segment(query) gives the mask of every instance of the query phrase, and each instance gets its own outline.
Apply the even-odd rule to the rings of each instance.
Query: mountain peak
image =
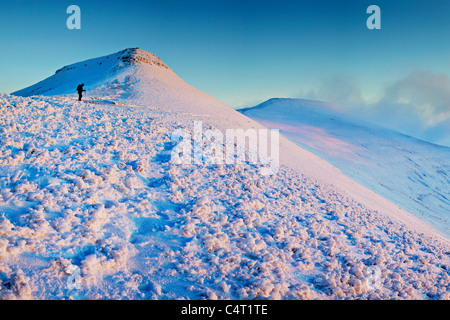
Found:
[[[166,69],[170,68],[158,57],[152,53],[138,48],[128,48],[119,52],[119,59],[126,64],[136,64],[140,62],[147,64],[160,66]]]
[[[118,52],[104,56],[90,59],[64,66],[56,71],[55,74],[31,86],[12,93],[12,94],[24,96],[37,95],[60,95],[73,93],[75,87],[80,83],[85,83],[87,87],[91,90],[96,87],[107,84],[114,80],[122,77],[125,73],[131,76],[135,76],[138,70],[152,76],[163,80],[169,74],[174,74],[173,70],[166,65],[161,59],[152,53],[138,48],[128,48]]]
[[[135,65],[142,63],[149,65],[159,66],[165,69],[170,69],[161,59],[152,53],[138,48],[128,48],[118,52],[102,57],[88,60],[69,65],[57,70],[55,73],[56,74],[61,72],[84,67],[91,67],[94,62],[99,65],[111,63],[118,60],[118,64],[116,67],[130,66]]]
[[[160,107],[183,112],[196,112],[200,114],[223,114],[229,112],[232,108],[193,87],[183,80],[157,56],[147,51],[137,48],[128,48],[115,53],[71,64],[60,69],[53,75],[35,84],[11,94],[24,97],[40,95],[61,97],[67,95],[77,97],[76,88],[80,83],[84,83],[84,87],[87,92],[90,102],[97,102],[104,101],[144,106]]]

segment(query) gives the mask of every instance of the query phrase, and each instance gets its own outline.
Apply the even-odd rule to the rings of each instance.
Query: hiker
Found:
[[[77,89],[79,96],[79,101],[81,101],[82,97],[82,93],[83,91],[86,92],[86,90],[83,90],[84,84],[85,83],[78,85]]]

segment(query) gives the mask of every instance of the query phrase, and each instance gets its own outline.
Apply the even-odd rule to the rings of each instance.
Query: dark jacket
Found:
[[[80,94],[84,91],[86,90],[83,90],[83,85],[78,85],[77,90],[79,94],[80,92]]]

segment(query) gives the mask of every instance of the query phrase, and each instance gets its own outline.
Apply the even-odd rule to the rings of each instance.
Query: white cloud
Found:
[[[444,74],[438,74],[427,71],[417,71],[385,87],[380,99],[373,104],[364,99],[363,94],[356,80],[347,76],[324,79],[318,87],[305,94],[307,98],[328,101],[375,123],[418,138],[434,143],[450,146],[450,77]]]

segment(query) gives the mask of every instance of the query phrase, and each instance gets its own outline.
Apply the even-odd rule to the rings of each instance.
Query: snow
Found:
[[[150,108],[157,108],[169,111],[176,111],[180,113],[193,112],[198,114],[223,116],[227,113],[234,112],[231,108],[188,84],[175,74],[161,59],[146,51],[136,48],[123,50],[117,53],[73,64],[60,69],[52,76],[34,85],[11,94],[21,96],[41,95],[54,96],[76,94],[76,88],[81,82],[85,84],[88,96],[93,102],[112,103],[123,103],[125,100],[127,105],[144,105]]]
[[[197,120],[212,129],[265,128],[184,82],[159,60],[141,50],[129,49],[117,54],[120,68],[112,63],[104,70],[111,56],[89,61],[83,74],[98,74],[97,82],[84,80],[88,90],[88,102],[78,102],[69,85],[56,88],[57,78],[50,77],[38,86],[12,95],[0,94],[1,129],[0,168],[0,299],[381,299],[450,299],[450,253],[448,241],[427,224],[346,176],[332,165],[280,136],[280,170],[274,175],[260,175],[261,164],[218,165],[204,164],[197,165],[175,164],[169,158],[175,145],[171,140],[171,133],[180,128],[192,128]],[[80,78],[77,69],[66,69],[55,74],[76,85]]]
[[[353,179],[432,225],[436,229],[448,238],[450,234],[450,148],[431,144],[390,130],[365,123],[353,116],[342,112],[332,105],[323,102],[294,99],[271,99],[256,107],[242,110],[244,114],[271,128],[278,128],[283,135],[302,147],[312,152],[336,166]]]

